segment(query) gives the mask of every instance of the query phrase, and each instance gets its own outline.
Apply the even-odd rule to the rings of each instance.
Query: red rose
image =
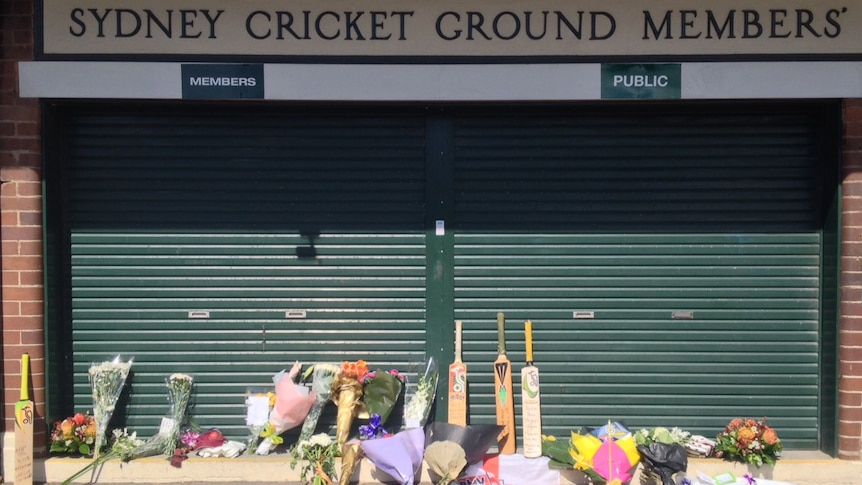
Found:
[[[85,414],[77,413],[73,416],[73,420],[76,426],[80,426],[86,423],[86,418]]]

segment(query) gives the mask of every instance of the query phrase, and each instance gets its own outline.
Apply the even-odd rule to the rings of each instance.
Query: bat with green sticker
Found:
[[[505,336],[505,317],[503,313],[497,313],[498,331],[498,356],[494,363],[494,386],[497,424],[504,427],[498,439],[498,450],[500,454],[514,454],[516,450],[514,407],[514,401],[512,390],[513,383],[511,362],[506,355]]]

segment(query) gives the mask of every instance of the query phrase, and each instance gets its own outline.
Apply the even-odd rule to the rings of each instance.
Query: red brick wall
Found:
[[[36,403],[35,447],[37,456],[44,456],[46,439],[44,421],[45,397],[42,262],[41,167],[40,111],[37,99],[18,99],[17,60],[33,60],[33,16],[34,2],[30,0],[0,0],[0,66],[0,170],[0,237],[2,241],[2,274],[3,384],[5,432],[13,430],[14,402],[19,399],[20,387],[21,355],[26,352],[31,355],[31,397]]]
[[[843,188],[842,215],[842,282],[839,363],[839,459],[862,460],[862,279],[862,203],[862,100],[845,100],[844,107]]]

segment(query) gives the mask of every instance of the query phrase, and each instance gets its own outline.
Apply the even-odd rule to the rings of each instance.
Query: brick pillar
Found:
[[[4,423],[6,432],[13,431],[14,403],[20,398],[20,357],[25,352],[31,355],[31,397],[35,402],[37,420],[34,427],[34,449],[37,457],[46,456],[45,403],[45,373],[43,282],[40,109],[37,100],[18,98],[17,62],[21,60],[32,60],[34,53],[34,2],[30,0],[1,0],[0,5],[0,100],[0,236],[2,240],[2,315]]]
[[[841,459],[862,460],[862,296],[862,219],[862,99],[845,100],[843,109],[844,125],[842,223],[842,275],[839,362],[839,439],[838,454]]]

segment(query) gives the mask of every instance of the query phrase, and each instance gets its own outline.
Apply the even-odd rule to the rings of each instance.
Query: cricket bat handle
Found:
[[[533,363],[533,349],[532,326],[532,322],[528,320],[525,323],[525,339],[526,361],[529,365]]]
[[[21,380],[20,399],[21,401],[25,401],[29,400],[29,385],[30,363],[30,357],[28,353],[24,353],[22,356],[21,368],[22,368]]]
[[[497,313],[498,335],[498,354],[502,355],[506,354],[505,339],[505,316],[503,312]]]
[[[456,324],[455,335],[456,335],[455,342],[455,358],[458,363],[462,360],[462,321],[458,320],[454,323]]]

